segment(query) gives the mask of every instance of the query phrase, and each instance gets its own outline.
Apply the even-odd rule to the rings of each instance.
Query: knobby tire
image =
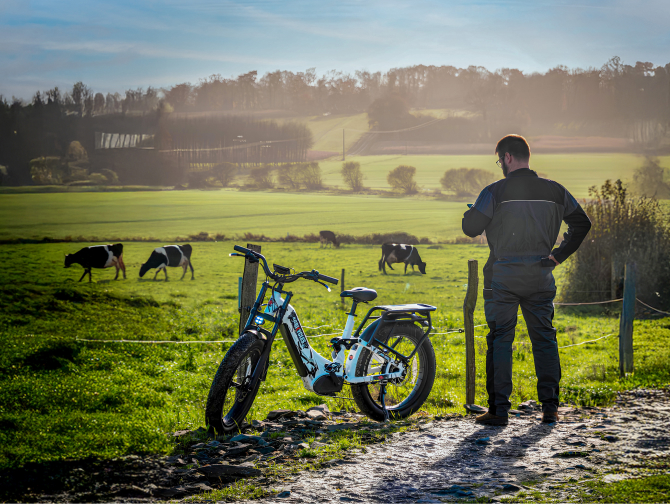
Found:
[[[391,419],[398,419],[405,418],[419,410],[431,392],[436,372],[436,362],[434,350],[430,339],[426,338],[408,366],[408,372],[403,382],[399,385],[387,384],[387,409]],[[373,420],[384,421],[384,413],[379,395],[380,385],[372,383],[364,384],[351,384],[352,395],[360,410]],[[395,331],[389,342],[389,335],[393,326],[389,325],[379,330],[375,338],[381,342],[389,345],[394,343],[398,337],[402,336],[402,340],[397,348],[402,354],[407,355],[414,349],[423,335],[422,329],[411,323],[397,323]],[[372,371],[371,364],[373,353],[365,349],[359,359],[355,372],[356,377],[379,373],[381,371]],[[394,394],[399,397],[407,391],[407,397],[394,403]],[[373,368],[376,362],[372,362]]]
[[[224,357],[214,377],[209,393],[206,406],[206,422],[210,429],[214,429],[219,435],[240,430],[243,422],[253,403],[260,385],[260,380],[253,389],[245,394],[240,392],[233,383],[241,384],[252,373],[263,351],[264,342],[251,333],[245,333],[233,344]]]

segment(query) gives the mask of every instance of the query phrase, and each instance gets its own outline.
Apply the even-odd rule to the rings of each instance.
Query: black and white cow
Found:
[[[190,244],[182,245],[169,245],[154,249],[148,261],[141,266],[139,276],[143,277],[147,271],[153,268],[157,268],[154,281],[161,269],[164,271],[166,282],[168,280],[167,267],[183,267],[183,272],[181,279],[183,279],[189,266],[192,274],[192,281],[194,278],[194,270],[191,261],[192,248]]]
[[[407,266],[411,265],[414,272],[414,265],[418,266],[420,273],[425,274],[426,263],[422,261],[417,250],[413,245],[389,243],[382,244],[382,256],[379,262],[379,271],[383,271],[386,275],[386,265],[393,270],[391,264],[404,262],[405,266],[405,275],[407,272]]]
[[[330,243],[335,247],[338,248],[340,244],[337,239],[335,235],[332,231],[320,231],[320,237],[321,247]]]
[[[91,268],[108,268],[114,266],[116,269],[116,275],[114,279],[118,279],[119,274],[119,270],[123,270],[123,278],[126,279],[126,271],[122,256],[123,250],[123,244],[117,243],[118,244],[101,245],[86,247],[81,249],[73,254],[67,254],[65,257],[65,267],[67,268],[74,264],[79,264],[84,268],[84,272],[82,276],[79,280],[80,282],[88,273],[90,282],[92,281]]]

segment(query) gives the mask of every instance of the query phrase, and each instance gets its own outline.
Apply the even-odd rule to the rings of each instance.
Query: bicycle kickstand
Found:
[[[384,421],[385,423],[389,421],[389,413],[386,407],[385,401],[386,389],[386,384],[385,382],[381,382],[381,389],[380,394],[381,398],[381,402],[384,415]]]

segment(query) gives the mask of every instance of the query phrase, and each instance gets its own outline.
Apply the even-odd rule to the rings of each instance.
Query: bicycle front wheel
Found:
[[[213,380],[209,393],[206,406],[206,421],[210,428],[214,428],[218,434],[239,430],[252,405],[260,385],[260,380],[252,390],[246,390],[264,348],[264,342],[258,339],[252,333],[244,333],[229,349],[222,361]]]
[[[430,339],[425,339],[409,363],[404,377],[395,383],[389,382],[386,386],[385,402],[390,418],[398,419],[407,417],[419,410],[431,392],[436,372],[436,362],[434,350]],[[423,333],[419,327],[411,323],[397,323],[393,334],[389,339],[392,325],[381,329],[374,338],[392,347],[402,355],[408,355],[414,351],[422,337]],[[381,386],[377,383],[351,384],[352,394],[356,403],[362,412],[375,421],[384,421],[384,414],[381,398]],[[356,377],[375,375],[383,372],[384,361],[369,351],[364,351],[358,361],[355,372]]]

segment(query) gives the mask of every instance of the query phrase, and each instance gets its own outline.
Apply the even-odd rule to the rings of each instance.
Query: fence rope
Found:
[[[638,298],[636,298],[637,301],[646,307],[657,312],[667,315],[670,315],[670,312],[663,311],[659,309],[653,307],[642,301]]]
[[[594,302],[572,303],[553,303],[554,306],[570,306],[591,305],[595,305],[611,303],[623,301],[623,298],[618,298],[620,299],[615,299],[611,300]]]
[[[592,305],[596,305],[605,304],[623,301],[623,298],[610,300],[594,302],[572,303],[553,303],[554,306],[571,306]],[[636,301],[648,308],[662,314],[666,315],[670,315],[670,312],[664,311],[649,305],[638,298],[636,298]]]
[[[442,335],[454,333],[462,333],[465,331],[464,328],[458,328],[460,329],[455,329],[450,331],[439,333],[432,333],[431,336]],[[474,328],[485,327],[483,326],[488,326],[488,324],[480,324],[482,325],[478,325],[474,326]]]
[[[560,347],[558,347],[559,349],[577,346],[585,344],[594,342],[608,337],[619,333],[611,333],[598,338],[578,343],[564,346]]]

